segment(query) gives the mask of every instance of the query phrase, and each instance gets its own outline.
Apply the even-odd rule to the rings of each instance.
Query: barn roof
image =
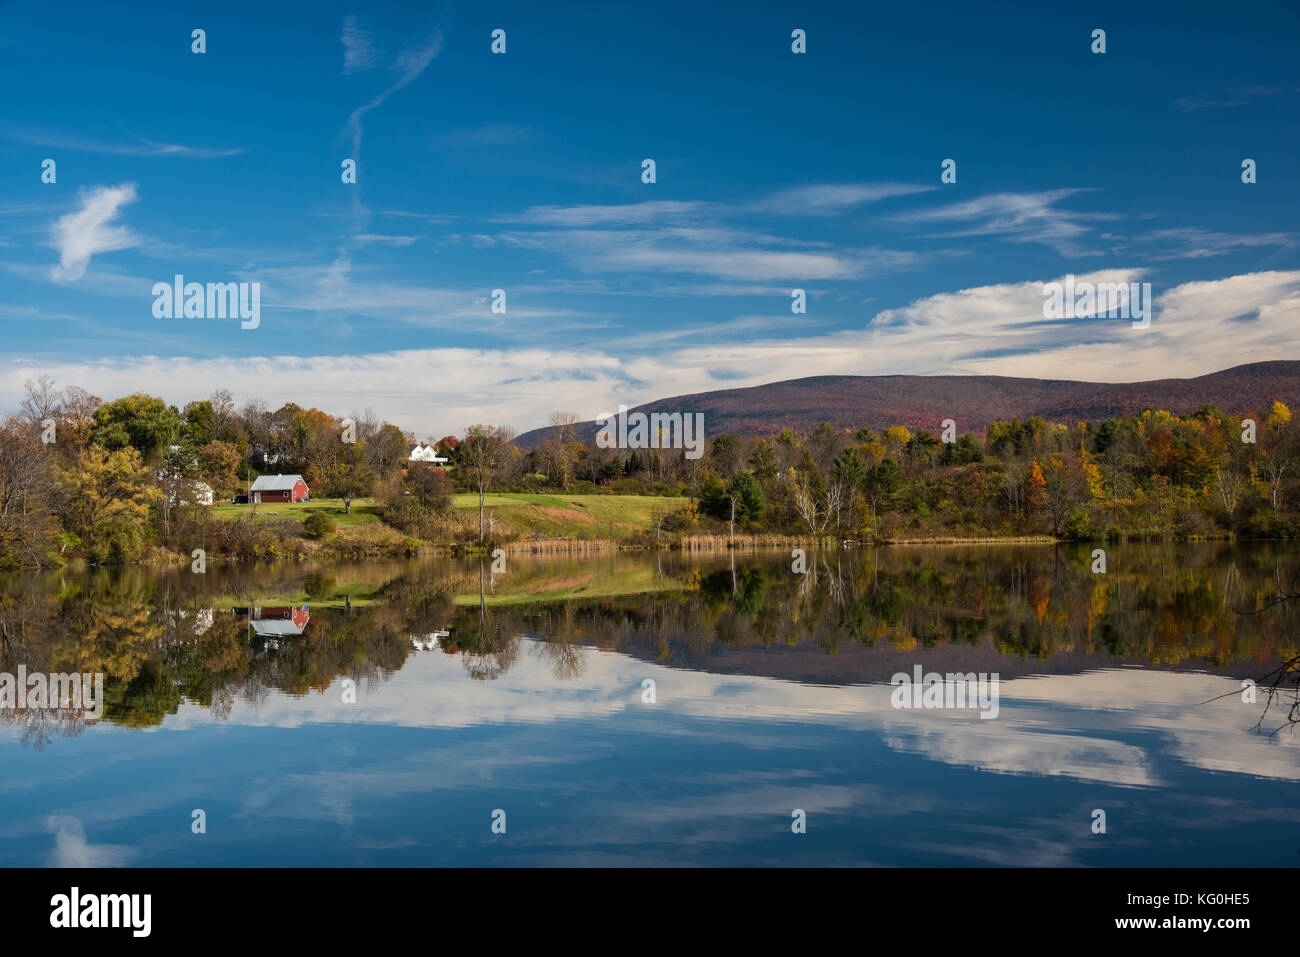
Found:
[[[252,491],[291,491],[299,481],[302,481],[301,475],[295,474],[291,475],[267,475],[259,476],[254,482],[251,488]]]

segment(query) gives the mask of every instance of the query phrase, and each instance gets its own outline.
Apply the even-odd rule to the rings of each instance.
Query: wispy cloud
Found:
[[[379,67],[382,61],[371,34],[360,27],[355,16],[345,17],[341,38],[344,49],[344,58],[343,73],[350,74]]]
[[[1073,187],[1035,193],[997,193],[934,209],[911,211],[891,217],[896,221],[906,223],[969,222],[970,226],[941,234],[945,237],[993,236],[1015,242],[1043,244],[1066,256],[1101,255],[1100,251],[1087,248],[1082,241],[1092,230],[1091,224],[1120,218],[1117,214],[1077,212],[1060,208],[1057,204],[1063,199],[1088,190]]]
[[[934,187],[899,183],[851,183],[847,184],[819,184],[782,190],[760,199],[730,204],[696,200],[657,200],[618,205],[534,206],[513,217],[502,217],[503,221],[570,227],[603,225],[625,226],[677,221],[719,220],[759,213],[775,213],[780,215],[825,217],[841,215],[858,207],[893,197],[929,192]]]
[[[927,192],[937,187],[897,183],[857,183],[853,184],[818,184],[781,191],[750,206],[754,211],[767,211],[790,215],[835,216],[864,205],[895,197]]]
[[[82,137],[10,130],[5,133],[10,138],[18,141],[51,148],[83,152],[142,157],[176,157],[198,159],[209,159],[241,155],[245,150],[238,148],[221,148],[199,147],[137,138],[134,142],[115,142]]]
[[[360,246],[369,245],[385,245],[395,247],[403,247],[408,246],[421,239],[421,236],[368,234],[360,234],[353,237],[354,241]]]
[[[443,145],[457,148],[494,147],[515,145],[533,140],[537,134],[531,127],[513,123],[490,123],[479,127],[442,134],[438,138],[438,142]]]
[[[658,200],[616,205],[533,206],[514,216],[502,216],[499,221],[573,228],[603,225],[610,226],[635,226],[672,221],[695,221],[705,214],[712,218],[721,210],[716,204],[700,201],[680,201]]]
[[[1299,87],[1240,86],[1222,94],[1207,94],[1174,100],[1174,107],[1180,111],[1187,112],[1212,108],[1229,108],[1249,105],[1269,97],[1300,92]]]
[[[52,242],[60,254],[60,264],[51,270],[50,276],[58,282],[74,282],[83,275],[92,256],[98,253],[123,249],[138,245],[138,239],[127,227],[111,225],[119,216],[123,207],[137,199],[136,184],[128,183],[111,187],[98,187],[80,194],[81,208],[60,218],[52,229]]]
[[[367,113],[381,105],[394,93],[402,89],[418,78],[441,51],[443,39],[440,31],[436,30],[423,43],[406,47],[391,63],[390,69],[397,74],[397,79],[368,102],[352,111],[348,119],[348,127],[351,138],[354,157],[359,152],[362,138],[362,120]],[[348,53],[345,28],[345,68]]]
[[[1136,241],[1148,247],[1145,252],[1149,258],[1157,260],[1182,259],[1199,259],[1225,255],[1248,248],[1292,247],[1298,244],[1295,234],[1281,233],[1249,234],[1231,234],[1213,231],[1203,227],[1182,227],[1151,231],[1136,237]]]
[[[521,248],[542,249],[558,253],[580,269],[591,272],[659,273],[703,275],[730,281],[763,282],[788,279],[802,281],[855,278],[887,270],[912,268],[926,259],[922,254],[881,248],[834,250],[825,243],[793,240],[747,230],[712,227],[665,227],[649,229],[506,232],[499,237],[505,244]]]

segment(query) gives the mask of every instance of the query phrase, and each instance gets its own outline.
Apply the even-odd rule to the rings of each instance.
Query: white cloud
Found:
[[[1295,235],[1286,233],[1232,234],[1218,232],[1197,226],[1154,230],[1136,237],[1138,242],[1152,245],[1146,255],[1155,260],[1180,259],[1200,259],[1229,254],[1243,249],[1265,247],[1294,247],[1298,243]]]
[[[643,722],[660,735],[699,733],[647,717],[629,690],[648,674],[663,688],[672,688],[674,707],[680,715],[711,719],[717,741],[742,737],[753,747],[768,722],[797,720],[815,740],[826,727],[852,728],[871,733],[892,749],[954,766],[1039,776],[1061,776],[1122,786],[1162,786],[1150,735],[1187,765],[1207,770],[1287,781],[1300,779],[1293,748],[1246,730],[1259,709],[1239,705],[1239,683],[1219,675],[1112,668],[1083,673],[1003,679],[999,684],[1000,713],[995,721],[981,720],[973,711],[895,709],[887,683],[826,687],[761,676],[711,674],[649,663],[615,652],[580,648],[581,669],[572,679],[557,684],[542,641],[524,639],[532,653],[520,653],[511,667],[491,683],[466,681],[463,660],[434,653],[415,655],[383,685],[358,696],[354,718],[372,725],[445,728],[546,726],[569,720]],[[337,720],[330,691],[296,697],[273,691],[271,703],[237,701],[224,722],[258,726],[299,727]],[[170,730],[212,722],[205,709],[188,703],[166,721]],[[1066,740],[1044,728],[1066,710],[1080,732]],[[427,779],[415,775],[409,783],[427,788]]]
[[[370,33],[360,27],[355,16],[345,17],[341,38],[344,49],[344,62],[343,73],[349,74],[375,68],[380,62],[380,57]]]
[[[1100,254],[1086,248],[1082,241],[1091,231],[1091,223],[1120,218],[1112,213],[1080,213],[1059,208],[1056,204],[1061,200],[1086,190],[1065,188],[1038,193],[1010,193],[992,194],[934,209],[906,212],[892,217],[895,221],[909,223],[952,222],[970,222],[971,226],[942,234],[947,237],[992,236],[1014,241],[1043,244],[1063,255],[1075,256]]]
[[[623,246],[608,248],[588,263],[603,269],[653,271],[707,275],[724,279],[764,281],[786,278],[818,280],[851,278],[861,273],[857,264],[834,254],[755,250],[704,250],[682,246],[671,248]]]
[[[534,206],[515,217],[502,217],[501,221],[568,227],[645,225],[666,221],[696,220],[705,217],[716,219],[738,214],[773,212],[786,215],[836,216],[860,206],[893,197],[930,191],[935,187],[897,183],[851,183],[847,184],[817,184],[780,191],[762,199],[730,205],[713,202],[692,200],[684,201],[660,200],[614,205]]]
[[[123,249],[138,245],[138,240],[126,227],[110,225],[119,215],[123,207],[137,199],[135,183],[129,183],[111,187],[100,187],[80,193],[81,208],[60,218],[55,224],[52,231],[53,244],[60,252],[60,265],[51,269],[51,277],[60,282],[72,282],[82,277],[92,256],[98,253]]]
[[[362,139],[362,120],[365,114],[381,105],[386,99],[418,78],[440,52],[443,40],[441,33],[436,30],[423,44],[405,48],[391,64],[391,69],[398,73],[398,79],[367,103],[353,111],[349,116],[348,123],[352,143],[353,159],[359,153]]]
[[[5,127],[6,135],[21,142],[67,150],[139,157],[156,157],[171,156],[198,159],[222,158],[241,154],[244,150],[237,148],[194,147],[178,144],[140,139],[135,143],[110,142],[77,136],[67,136],[42,132],[31,132]]]
[[[398,235],[366,234],[362,234],[352,237],[355,243],[360,246],[369,245],[384,245],[396,247],[403,247],[408,246],[422,238],[421,236]]]
[[[766,199],[754,204],[750,208],[759,211],[770,211],[793,215],[805,215],[828,216],[837,215],[862,205],[897,196],[901,196],[930,191],[937,187],[896,183],[857,183],[853,184],[821,184],[795,188],[779,192]]]
[[[565,227],[583,227],[601,225],[625,226],[650,224],[664,220],[680,220],[697,217],[704,213],[714,213],[718,210],[714,204],[698,201],[678,201],[660,200],[618,205],[535,206],[514,217],[502,217],[502,221]]]
[[[82,823],[78,818],[62,815],[48,818],[48,826],[55,836],[55,846],[49,857],[49,865],[53,867],[94,868],[121,866],[127,862],[134,853],[130,847],[114,845],[93,845],[88,842]]]
[[[521,248],[539,249],[558,253],[586,272],[691,274],[758,283],[783,279],[805,281],[858,278],[880,271],[913,268],[929,257],[918,253],[877,248],[830,251],[825,243],[793,240],[748,230],[719,227],[666,226],[651,229],[527,231],[506,232],[497,237],[505,244]]]
[[[424,434],[458,432],[475,421],[503,422],[522,430],[544,425],[549,411],[568,408],[592,418],[605,409],[718,388],[735,388],[808,376],[894,374],[989,374],[1113,382],[1202,375],[1244,363],[1284,358],[1300,320],[1300,271],[1254,273],[1156,290],[1152,325],[1143,331],[1120,319],[1052,320],[1043,318],[1043,283],[1061,277],[957,290],[877,313],[860,331],[755,340],[739,344],[663,334],[683,327],[648,330],[644,338],[622,336],[596,348],[575,351],[544,348],[408,350],[354,356],[94,359],[40,365],[16,358],[0,366],[0,409],[17,407],[24,380],[48,372],[61,384],[78,384],[104,397],[117,397],[143,388],[179,405],[223,386],[242,399],[257,395],[276,405],[286,401],[336,410],[370,405],[399,426]],[[1143,272],[1134,268],[1077,276],[1078,281],[1141,281]],[[366,291],[377,303],[393,303],[383,288]],[[430,388],[430,370],[436,370],[436,388]]]

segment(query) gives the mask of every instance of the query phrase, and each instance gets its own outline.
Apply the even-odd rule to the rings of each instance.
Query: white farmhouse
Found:
[[[429,463],[435,465],[445,465],[449,461],[446,457],[438,456],[435,446],[421,443],[408,444],[408,460],[413,462],[417,461]]]
[[[203,482],[197,480],[169,477],[162,477],[162,483],[169,505],[212,505],[214,501],[214,491],[210,486]]]

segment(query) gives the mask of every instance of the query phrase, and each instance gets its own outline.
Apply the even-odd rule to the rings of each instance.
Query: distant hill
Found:
[[[1152,407],[1187,415],[1204,405],[1214,405],[1228,412],[1267,412],[1276,399],[1294,408],[1300,405],[1300,361],[1269,361],[1244,365],[1194,378],[1171,378],[1129,383],[1106,383],[974,375],[816,376],[745,388],[713,391],[656,400],[629,410],[641,412],[703,412],[707,437],[730,432],[750,436],[775,435],[785,428],[808,434],[823,420],[839,427],[881,429],[895,424],[938,431],[941,419],[954,418],[960,431],[981,431],[991,422],[1035,415],[1052,422],[1095,421]],[[542,440],[549,430],[542,427],[519,436],[518,444],[526,450]],[[577,425],[577,438],[588,442],[597,431],[594,421]]]

